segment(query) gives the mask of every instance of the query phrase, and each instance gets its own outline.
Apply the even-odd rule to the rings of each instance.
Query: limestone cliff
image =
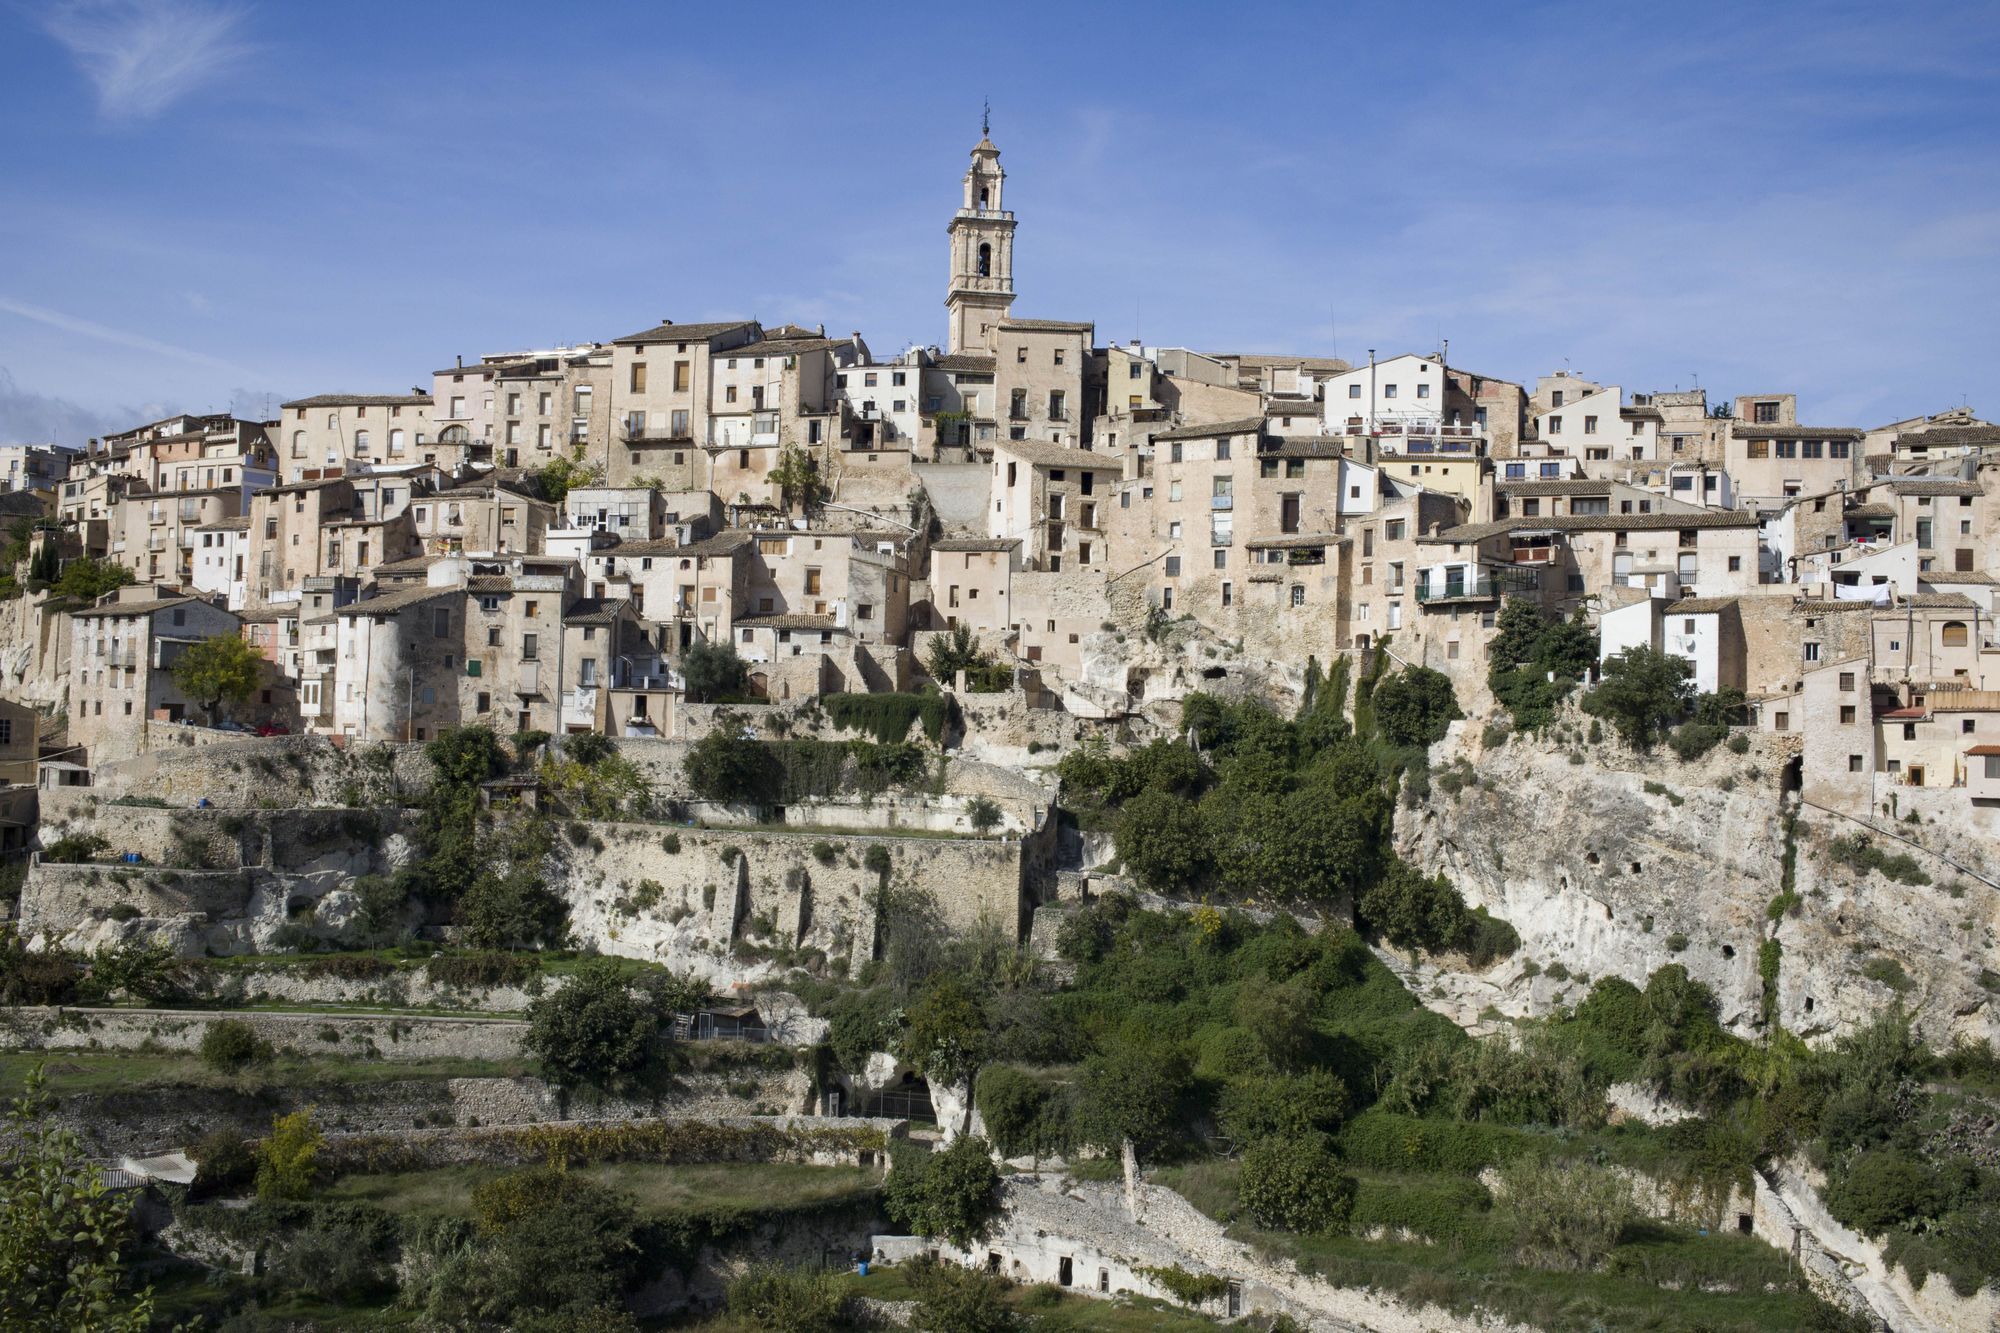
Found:
[[[1678,962],[1719,996],[1725,1022],[1742,1032],[1761,1026],[1765,1005],[1759,946],[1774,936],[1781,946],[1775,1014],[1788,1029],[1813,1038],[1836,1034],[1903,999],[1930,1040],[2000,1037],[1993,995],[1980,984],[2000,971],[2000,897],[1984,852],[1944,813],[1930,824],[1875,827],[1801,802],[1783,789],[1789,750],[1782,737],[1760,736],[1742,756],[1720,747],[1693,764],[1612,744],[1564,744],[1524,737],[1484,750],[1473,724],[1459,724],[1433,754],[1434,783],[1427,801],[1397,813],[1397,847],[1413,864],[1449,875],[1467,899],[1514,924],[1523,942],[1515,956],[1480,974],[1425,964],[1402,968],[1425,1001],[1470,1027],[1489,1017],[1539,1014],[1582,998],[1591,979],[1616,974],[1639,983],[1664,964]],[[1834,859],[1831,840],[1858,835],[1917,861],[1930,884],[1900,884]],[[1773,901],[1783,892],[1788,813],[1795,813],[1797,905],[1773,921]]]

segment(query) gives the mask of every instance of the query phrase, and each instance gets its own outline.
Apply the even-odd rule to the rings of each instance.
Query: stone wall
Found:
[[[883,879],[866,865],[870,851],[879,847],[889,855],[888,884],[929,895],[945,925],[959,931],[989,921],[1012,934],[1024,928],[1023,867],[1043,863],[1054,831],[1046,827],[1021,840],[967,840],[664,827],[650,824],[595,824],[588,854],[571,854],[564,884],[577,941],[623,956],[653,959],[721,981],[754,979],[757,970],[737,968],[730,954],[814,950],[855,965],[874,956],[877,935],[876,896]]]
[[[421,745],[335,746],[329,738],[314,736],[245,737],[241,734],[169,727],[169,731],[201,733],[205,743],[160,746],[130,759],[99,765],[94,772],[95,788],[88,789],[104,800],[123,795],[157,798],[188,807],[204,797],[218,806],[257,807],[350,804],[373,804],[400,794],[404,799],[427,790],[433,772]]]
[[[534,1125],[554,1121],[622,1122],[650,1116],[679,1115],[700,1118],[740,1116],[762,1109],[777,1113],[804,1110],[810,1098],[810,1078],[803,1070],[744,1069],[681,1075],[657,1097],[633,1098],[562,1092],[536,1077],[418,1078],[264,1087],[164,1087],[70,1095],[58,1100],[57,1117],[83,1135],[92,1152],[137,1155],[178,1149],[221,1127],[254,1137],[268,1132],[273,1117],[313,1106],[318,1123],[329,1132],[395,1134],[426,1126]]]
[[[23,1050],[91,1050],[195,1053],[212,1026],[225,1020],[243,1023],[279,1051],[305,1056],[336,1055],[391,1062],[449,1058],[501,1060],[519,1059],[527,1025],[516,1020],[345,1014],[299,1014],[258,1011],[204,1011],[149,1009],[46,1008],[25,1006],[9,1011],[8,1022],[0,1027],[0,1048]]]

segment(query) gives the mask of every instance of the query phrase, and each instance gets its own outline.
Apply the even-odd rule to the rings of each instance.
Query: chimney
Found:
[[[823,322],[821,322],[816,325],[816,331],[818,335],[823,337],[825,333],[825,326]]]
[[[461,354],[456,357],[456,364],[458,368],[463,368],[463,356]]]
[[[671,326],[673,322],[670,318],[665,318],[663,317],[661,321],[661,326]]]

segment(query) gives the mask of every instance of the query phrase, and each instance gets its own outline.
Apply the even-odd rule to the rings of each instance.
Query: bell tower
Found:
[[[950,221],[951,281],[946,302],[949,320],[948,352],[992,350],[995,327],[1008,315],[1014,298],[1011,263],[1016,218],[1003,207],[1004,172],[999,163],[1000,152],[990,139],[990,117],[982,117],[982,138],[971,152],[971,164],[963,179],[962,204]]]

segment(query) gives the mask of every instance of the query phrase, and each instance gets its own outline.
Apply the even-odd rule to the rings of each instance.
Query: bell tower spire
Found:
[[[949,223],[951,278],[946,302],[949,326],[948,351],[990,351],[996,326],[1008,316],[1015,293],[1011,279],[1015,216],[1003,207],[1004,172],[999,163],[1000,152],[990,139],[990,104],[983,107],[981,139],[971,152],[971,164],[963,179],[962,203]]]

